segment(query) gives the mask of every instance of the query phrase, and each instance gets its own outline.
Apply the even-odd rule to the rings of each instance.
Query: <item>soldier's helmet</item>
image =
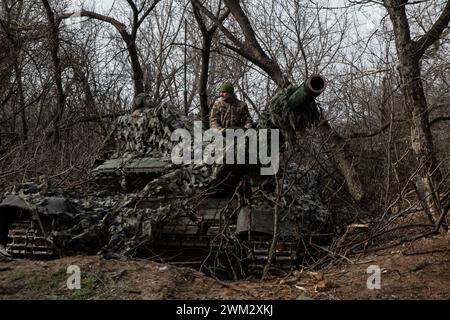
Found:
[[[134,104],[133,108],[134,110],[138,109],[142,109],[146,107],[150,108],[154,106],[151,96],[147,93],[141,93],[137,95],[134,100]]]

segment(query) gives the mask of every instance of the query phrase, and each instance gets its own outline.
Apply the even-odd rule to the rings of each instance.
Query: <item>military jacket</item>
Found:
[[[241,101],[237,99],[233,102],[226,102],[223,98],[219,98],[214,104],[211,110],[210,119],[210,127],[214,128],[219,130],[223,128],[238,127],[244,128],[245,127],[251,127],[252,123],[252,119],[251,117],[246,103]]]

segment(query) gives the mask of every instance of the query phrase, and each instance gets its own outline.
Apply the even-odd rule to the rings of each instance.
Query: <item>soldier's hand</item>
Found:
[[[136,118],[140,116],[141,114],[141,110],[139,109],[137,109],[133,111],[132,116],[132,117]]]

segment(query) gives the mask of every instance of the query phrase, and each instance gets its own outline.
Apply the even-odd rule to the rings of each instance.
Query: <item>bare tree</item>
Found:
[[[285,77],[279,65],[265,53],[257,39],[252,26],[247,16],[237,0],[226,0],[224,1],[226,5],[230,10],[240,27],[244,36],[244,40],[241,40],[224,27],[222,22],[208,10],[197,0],[193,0],[195,4],[206,16],[217,24],[225,35],[234,45],[223,43],[226,47],[248,59],[267,73],[278,86],[285,87],[290,84],[288,80]]]
[[[111,24],[119,33],[127,48],[133,72],[134,91],[136,95],[145,91],[144,84],[144,74],[141,62],[139,58],[138,46],[136,41],[139,29],[142,24],[161,0],[155,0],[148,6],[146,6],[147,1],[143,1],[139,7],[133,0],[127,0],[127,2],[132,11],[132,20],[131,31],[128,31],[126,26],[123,23],[112,17],[100,14],[95,12],[84,10],[79,11],[77,16],[86,17],[99,20]],[[59,19],[69,19],[77,13],[72,12],[59,15]]]
[[[443,212],[436,186],[443,179],[436,156],[432,133],[430,128],[429,109],[423,86],[420,62],[428,48],[438,41],[444,30],[448,27],[450,20],[450,1],[447,1],[440,15],[428,31],[416,40],[412,40],[409,20],[406,12],[407,0],[385,0],[384,4],[392,21],[399,63],[398,67],[402,84],[403,95],[405,100],[405,106],[407,114],[410,118],[410,123],[412,147],[416,155],[419,165],[424,164],[419,173],[420,178],[417,182],[419,190],[423,189],[424,208],[437,222]]]
[[[219,25],[215,23],[209,28],[202,15],[198,6],[196,5],[194,0],[192,0],[193,6],[194,15],[199,27],[202,34],[202,46],[201,50],[202,54],[202,61],[200,78],[199,83],[199,91],[201,111],[201,118],[204,126],[206,129],[209,125],[209,114],[208,91],[208,83],[210,63],[212,42],[215,34]],[[228,8],[219,18],[218,16],[218,21],[222,23],[228,16],[229,16],[230,12]],[[221,9],[219,5],[218,14],[219,14]]]
[[[64,113],[65,103],[66,98],[63,87],[62,78],[62,66],[61,61],[59,55],[60,48],[59,25],[57,17],[48,0],[42,0],[43,6],[44,6],[48,22],[48,36],[50,47],[51,57],[53,65],[53,74],[56,87],[57,98],[57,102],[56,111],[53,120],[53,130],[52,134],[55,142],[59,143],[61,138],[59,129],[60,123]]]

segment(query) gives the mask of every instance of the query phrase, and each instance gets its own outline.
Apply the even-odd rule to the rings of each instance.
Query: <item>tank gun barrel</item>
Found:
[[[326,87],[326,82],[325,78],[319,75],[315,75],[308,78],[302,85],[297,88],[294,92],[288,99],[288,105],[291,110],[295,112],[302,111],[313,103],[315,99],[319,96],[325,91]]]
[[[268,107],[258,124],[258,128],[262,129],[269,128],[277,128],[283,130],[285,135],[287,130],[299,130],[309,125],[318,123],[320,119],[320,114],[319,109],[314,100],[326,90],[326,80],[323,76],[317,75],[309,77],[301,86],[291,86],[281,90],[273,97]]]

